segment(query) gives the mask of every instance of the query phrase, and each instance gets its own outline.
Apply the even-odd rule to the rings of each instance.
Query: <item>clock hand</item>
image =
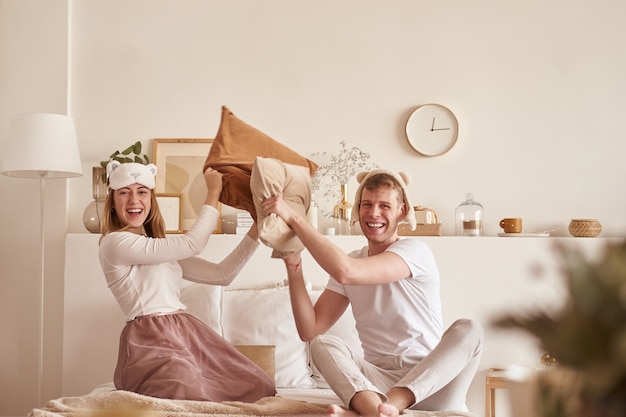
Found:
[[[435,117],[433,117],[431,129],[431,131],[432,131],[436,130],[434,129],[435,121]]]
[[[448,128],[437,128],[435,129],[431,128],[431,131],[437,131],[446,130],[450,130],[449,126]]]

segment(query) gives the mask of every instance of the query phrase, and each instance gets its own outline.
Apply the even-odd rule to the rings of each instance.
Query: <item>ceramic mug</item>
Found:
[[[503,228],[504,232],[507,233],[521,233],[522,231],[522,219],[520,218],[504,218],[499,223],[501,228]]]

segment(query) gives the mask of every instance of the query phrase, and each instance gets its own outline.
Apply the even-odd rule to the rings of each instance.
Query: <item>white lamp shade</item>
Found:
[[[82,176],[82,168],[73,118],[65,115],[41,113],[16,115],[13,120],[8,139],[0,164],[0,173],[6,176],[28,178],[65,178]]]

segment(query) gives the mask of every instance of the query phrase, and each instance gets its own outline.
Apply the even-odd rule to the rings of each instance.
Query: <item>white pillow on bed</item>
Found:
[[[290,387],[310,388],[315,386],[308,365],[308,353],[307,344],[301,341],[298,335],[293,316],[289,297],[288,286],[276,286],[267,288],[225,290],[223,296],[222,324],[225,339],[236,345],[276,345],[275,372],[275,380],[276,386],[281,388]]]
[[[220,335],[224,335],[221,323],[221,316],[222,296],[223,290],[221,286],[210,285],[197,283],[193,283],[186,286],[181,289],[181,300],[187,307],[187,312],[199,319]]]

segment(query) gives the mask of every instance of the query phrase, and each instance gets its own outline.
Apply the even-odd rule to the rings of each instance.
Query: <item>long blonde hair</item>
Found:
[[[159,208],[157,200],[153,189],[151,189],[151,209],[143,225],[147,236],[155,238],[165,238],[165,222]],[[102,217],[100,227],[101,234],[104,236],[112,232],[125,230],[129,227],[121,224],[117,215],[114,210],[113,204],[114,190],[109,190],[105,203]]]

